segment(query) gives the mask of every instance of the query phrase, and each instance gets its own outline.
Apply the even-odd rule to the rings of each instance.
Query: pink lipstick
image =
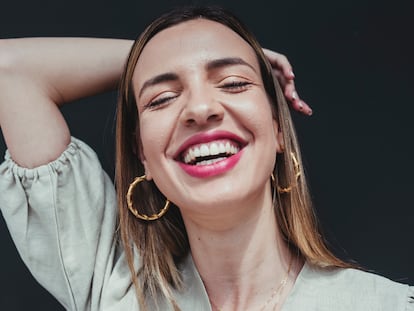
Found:
[[[185,141],[178,150],[175,157],[182,169],[191,176],[200,178],[204,178],[222,174],[232,169],[238,162],[242,154],[243,150],[242,150],[246,143],[242,138],[228,131],[215,131],[213,132],[205,132],[194,135]]]

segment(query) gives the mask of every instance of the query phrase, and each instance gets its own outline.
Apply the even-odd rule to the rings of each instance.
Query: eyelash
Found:
[[[149,102],[149,103],[144,106],[145,110],[147,108],[154,109],[165,104],[171,100],[172,100],[179,96],[167,96]]]
[[[234,92],[236,93],[244,90],[248,88],[253,83],[246,81],[233,81],[224,84],[219,88],[224,89],[229,92]],[[160,98],[152,101],[145,105],[144,108],[155,109],[162,105],[167,103],[171,100],[175,99],[178,95],[176,96],[169,96]]]
[[[242,91],[248,88],[253,83],[246,81],[231,81],[233,82],[226,83],[219,88],[221,88],[227,90],[231,92],[233,91],[235,92]]]

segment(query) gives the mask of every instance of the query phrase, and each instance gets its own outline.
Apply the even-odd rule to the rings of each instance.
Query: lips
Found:
[[[182,161],[186,164],[195,165],[208,165],[225,159],[239,152],[240,150],[239,144],[231,140],[217,140],[207,143],[203,143],[191,146],[182,153],[181,157]]]
[[[240,158],[242,149],[247,144],[243,139],[236,135],[226,131],[216,131],[214,132],[200,133],[191,137],[180,146],[175,158],[183,169],[189,174],[196,177],[206,177],[222,173],[232,168],[237,163]]]

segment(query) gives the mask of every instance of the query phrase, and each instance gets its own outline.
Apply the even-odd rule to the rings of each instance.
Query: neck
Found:
[[[253,208],[239,205],[232,215],[231,219],[217,219],[211,222],[198,222],[184,218],[189,238],[191,250],[194,262],[203,281],[214,309],[227,310],[262,310],[263,305],[272,295],[286,276],[292,257],[278,230],[271,200],[263,200],[262,204],[257,205]],[[287,283],[286,289],[293,284],[293,281]],[[296,275],[294,268],[291,275]]]

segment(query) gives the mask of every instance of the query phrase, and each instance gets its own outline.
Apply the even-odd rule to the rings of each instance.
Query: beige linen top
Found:
[[[28,169],[17,166],[6,151],[5,161],[0,165],[0,207],[14,242],[23,260],[39,283],[45,287],[67,310],[139,311],[122,247],[116,236],[117,215],[115,189],[110,179],[103,170],[95,153],[87,145],[74,137],[70,145],[57,160],[34,169]],[[306,263],[300,273],[292,290],[283,307],[284,311],[414,311],[414,287],[397,283],[376,275],[352,269],[318,269]],[[190,254],[181,268],[185,285],[185,291],[174,293],[177,301],[183,311],[210,311],[211,309],[205,289]],[[160,310],[170,310],[164,304]]]

